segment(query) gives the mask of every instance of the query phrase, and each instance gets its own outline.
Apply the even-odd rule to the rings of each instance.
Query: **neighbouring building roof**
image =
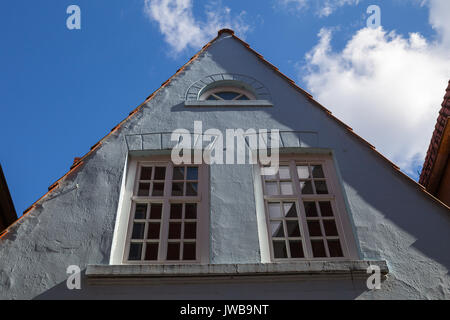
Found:
[[[3,171],[0,164],[0,234],[10,225],[17,220],[17,216],[11,196],[9,191]]]
[[[442,186],[445,173],[448,169],[448,165],[450,149],[450,80],[449,82],[439,114],[427,153],[420,177],[419,181],[430,193],[438,195],[440,186],[441,184]]]

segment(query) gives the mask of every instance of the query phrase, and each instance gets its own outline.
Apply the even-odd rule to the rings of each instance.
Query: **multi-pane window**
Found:
[[[225,100],[231,101],[248,100],[255,100],[255,96],[247,90],[240,88],[234,87],[230,87],[217,87],[207,91],[200,96],[200,100],[218,100],[216,101]]]
[[[132,201],[132,209],[128,234],[128,243],[126,255],[126,262],[176,262],[181,261],[198,262],[200,255],[200,238],[199,225],[202,221],[202,216],[206,215],[204,197],[202,198],[202,188],[207,182],[205,178],[204,166],[186,165],[175,165],[171,162],[163,163],[154,163],[145,162],[138,165],[136,184]]]
[[[337,212],[336,195],[332,189],[331,177],[327,176],[326,163],[320,161],[302,162],[291,160],[281,163],[278,174],[262,176],[263,181],[264,197],[272,259],[333,258],[341,258],[345,256],[342,243],[343,233]]]

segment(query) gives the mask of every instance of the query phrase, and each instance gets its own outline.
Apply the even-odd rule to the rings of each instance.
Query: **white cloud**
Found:
[[[225,28],[230,28],[234,30],[242,36],[248,31],[249,26],[243,22],[244,11],[232,18],[231,9],[221,5],[220,1],[214,1],[205,6],[206,21],[199,21],[194,17],[193,10],[193,0],[145,0],[144,11],[148,18],[158,23],[161,32],[164,36],[166,41],[176,54],[189,47],[198,49],[206,43],[216,35],[218,30]]]
[[[330,44],[332,32],[324,28],[319,34],[319,43],[306,55],[307,61],[306,74],[303,78],[308,88],[318,101],[325,105],[339,118],[354,128],[356,132],[373,144],[384,154],[396,163],[407,173],[413,177],[417,176],[417,165],[422,165],[450,75],[450,42],[446,42],[450,36],[450,25],[445,19],[449,10],[445,11],[450,2],[446,0],[430,0],[430,22],[439,34],[439,41],[429,42],[419,33],[412,33],[407,37],[383,30],[382,28],[374,29],[365,28],[358,31],[341,52],[334,52]]]
[[[431,25],[438,33],[441,37],[441,41],[447,46],[450,47],[450,0],[429,0],[430,10],[430,16],[429,20]]]
[[[347,5],[357,5],[361,0],[278,0],[283,6],[296,9],[297,10],[307,10],[312,4],[315,8],[317,16],[318,15],[321,17],[325,17],[330,15],[336,10],[340,7]]]

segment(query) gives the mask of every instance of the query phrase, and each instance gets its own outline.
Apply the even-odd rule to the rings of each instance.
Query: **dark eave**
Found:
[[[1,165],[0,166],[0,234],[9,226],[17,220],[17,216],[13,202],[10,193]]]

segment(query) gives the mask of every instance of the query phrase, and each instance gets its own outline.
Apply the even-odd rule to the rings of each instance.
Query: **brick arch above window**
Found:
[[[215,74],[207,76],[197,81],[190,86],[186,93],[186,101],[194,101],[199,100],[201,95],[215,86],[233,87],[245,89],[253,94],[257,100],[266,100],[271,101],[271,95],[269,90],[259,81],[251,77],[238,74],[223,73],[219,74]]]

